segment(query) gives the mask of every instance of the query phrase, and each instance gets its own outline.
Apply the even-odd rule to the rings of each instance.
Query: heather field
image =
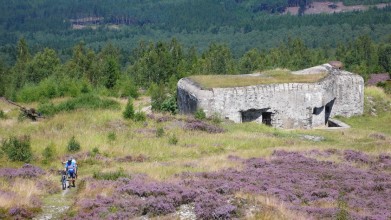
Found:
[[[253,123],[239,124],[213,119],[199,120],[189,116],[171,115],[156,113],[149,113],[145,121],[135,122],[121,117],[127,101],[119,99],[101,100],[102,105],[78,108],[71,111],[61,111],[64,102],[73,103],[70,97],[53,100],[57,110],[52,116],[35,122],[20,117],[16,108],[0,100],[0,108],[4,113],[0,120],[0,138],[3,145],[17,137],[29,142],[33,151],[29,162],[13,162],[2,145],[0,172],[0,219],[44,219],[50,217],[56,219],[238,219],[391,219],[391,98],[378,88],[367,87],[365,100],[365,114],[357,118],[338,118],[353,127],[349,129],[339,130],[280,130]],[[77,158],[80,169],[76,187],[62,191],[58,171],[62,167],[60,162],[72,154]],[[149,105],[149,97],[142,97],[134,101],[134,106],[140,109]],[[72,137],[80,144],[80,150],[69,153],[67,147]],[[117,103],[115,108],[100,108],[105,103]],[[40,103],[33,103],[28,107],[38,107]],[[57,210],[53,214],[49,210]]]

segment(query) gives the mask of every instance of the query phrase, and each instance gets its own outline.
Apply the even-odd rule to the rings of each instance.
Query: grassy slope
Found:
[[[267,156],[277,148],[286,148],[298,150],[317,148],[353,148],[375,153],[391,150],[387,146],[390,140],[382,141],[374,139],[368,136],[373,133],[383,133],[390,138],[391,134],[391,112],[382,113],[376,117],[364,116],[342,119],[353,127],[352,129],[332,131],[324,130],[279,130],[252,123],[243,124],[223,123],[222,126],[228,131],[221,134],[210,134],[203,132],[195,132],[186,131],[181,128],[181,122],[176,120],[160,123],[148,119],[147,123],[136,123],[122,119],[122,110],[80,110],[68,113],[63,113],[42,121],[34,122],[27,120],[19,122],[14,118],[18,111],[12,107],[1,102],[0,108],[8,111],[9,119],[0,121],[0,139],[4,139],[12,135],[18,136],[27,134],[31,135],[32,146],[38,165],[42,158],[41,151],[51,143],[55,143],[58,160],[52,162],[48,167],[60,168],[60,158],[66,155],[66,145],[70,138],[74,135],[81,144],[82,152],[88,152],[97,147],[102,154],[110,158],[122,157],[126,155],[136,156],[140,154],[146,155],[151,160],[142,164],[111,164],[110,168],[127,165],[123,168],[133,171],[145,172],[157,178],[166,178],[175,173],[187,170],[195,171],[220,169],[225,163],[215,163],[215,159],[224,161],[227,155],[237,155],[246,157],[257,156]],[[318,135],[326,137],[326,141],[315,143],[301,139],[300,134],[307,134]],[[101,169],[102,163],[97,165],[82,167],[81,172],[88,175],[92,169]],[[177,145],[168,144],[168,139],[173,133],[180,139]],[[159,138],[154,134],[158,127],[164,127],[165,135]],[[2,157],[2,166],[15,166]],[[116,140],[110,142],[108,135],[113,132],[116,134]],[[188,168],[184,164],[197,161],[195,168]],[[121,102],[123,110],[125,103]]]
[[[323,78],[327,75],[326,73],[299,75],[292,74],[290,70],[282,70],[278,69],[276,70],[272,70],[261,73],[261,75],[212,75],[195,75],[188,77],[197,83],[203,88],[210,89],[215,88],[238,87],[265,84],[293,83],[311,83],[316,82]]]
[[[97,147],[103,156],[108,158],[108,162],[84,157],[78,157],[81,177],[91,176],[95,170],[114,171],[121,168],[130,173],[145,173],[155,179],[162,180],[170,178],[174,178],[174,174],[183,172],[212,171],[228,167],[238,167],[237,162],[227,159],[227,155],[235,155],[246,158],[253,157],[268,157],[275,149],[282,149],[300,151],[315,149],[327,149],[331,148],[344,149],[354,149],[375,154],[386,152],[391,154],[390,144],[391,140],[391,104],[391,97],[385,95],[378,89],[369,88],[366,93],[382,104],[374,106],[365,105],[367,112],[372,108],[387,110],[376,117],[368,115],[346,119],[340,119],[353,126],[350,130],[279,130],[253,123],[237,124],[225,122],[221,125],[227,130],[221,134],[210,134],[198,131],[184,131],[181,127],[182,122],[174,119],[163,123],[158,123],[150,119],[145,123],[135,123],[131,121],[124,121],[121,110],[79,110],[74,112],[58,114],[52,118],[37,122],[27,120],[20,122],[16,121],[17,110],[0,101],[0,108],[7,112],[9,119],[0,121],[0,139],[4,139],[12,135],[20,135],[27,134],[31,135],[32,147],[36,158],[33,163],[46,168],[61,169],[60,161],[66,156],[66,145],[70,138],[74,135],[81,144],[82,152],[91,152],[93,148]],[[41,164],[42,158],[41,153],[50,143],[54,143],[56,147],[57,158],[48,165]],[[122,163],[116,162],[116,158],[128,155],[136,156],[141,154],[147,156],[148,160],[142,163],[132,162]],[[299,136],[303,134],[324,136],[326,141],[316,142],[304,140]],[[11,163],[3,156],[0,160],[2,167],[20,166],[20,163]],[[169,144],[168,138],[175,133],[179,140],[177,145]],[[155,130],[160,127],[164,127],[165,133],[164,137],[156,137]],[[380,133],[386,136],[385,140],[370,136],[375,133]],[[115,132],[116,140],[109,141],[108,134]],[[58,181],[58,176],[52,175],[48,177],[54,181]],[[125,105],[125,101],[120,101],[123,110]]]

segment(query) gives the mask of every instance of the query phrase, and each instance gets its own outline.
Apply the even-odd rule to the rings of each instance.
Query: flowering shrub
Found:
[[[185,173],[179,176],[180,181],[172,182],[156,182],[141,176],[136,176],[131,179],[120,178],[116,181],[91,180],[98,184],[113,187],[115,190],[112,196],[107,198],[85,199],[79,200],[81,209],[75,218],[81,217],[85,219],[102,218],[98,213],[108,219],[113,218],[129,218],[144,215],[164,215],[175,212],[178,207],[184,204],[195,204],[194,210],[198,219],[229,219],[240,217],[241,208],[232,203],[237,192],[266,195],[274,197],[284,202],[288,208],[305,213],[316,219],[335,218],[342,216],[354,219],[391,219],[391,201],[389,197],[391,193],[391,174],[386,172],[359,168],[346,164],[352,162],[364,163],[375,167],[391,164],[391,159],[389,155],[381,155],[377,157],[372,157],[363,153],[349,150],[344,151],[328,150],[324,152],[300,152],[275,151],[270,160],[259,158],[252,158],[246,160],[231,156],[230,159],[243,162],[244,166],[241,170],[227,169],[216,172],[193,173]],[[312,155],[317,154],[329,156],[334,154],[343,158],[347,163],[340,164],[329,161],[319,161],[306,155]],[[318,206],[322,203],[335,204],[335,207],[328,207]],[[344,204],[341,208],[339,204]],[[356,210],[366,210],[362,212]]]
[[[348,161],[352,161],[355,162],[368,164],[372,163],[372,162],[369,156],[361,152],[352,150],[345,150],[344,153],[344,159]]]
[[[122,157],[117,158],[116,161],[121,162],[140,162],[138,163],[144,162],[148,160],[148,157],[142,154],[137,155],[139,156],[133,156],[129,155]]]
[[[215,125],[209,124],[203,121],[199,120],[188,120],[185,125],[184,128],[184,129],[189,130],[195,130],[204,131],[208,133],[223,133],[224,131],[224,129]]]
[[[21,177],[24,178],[34,178],[39,177],[45,174],[45,170],[44,172],[41,168],[28,164],[24,164],[22,168],[17,169],[13,168],[0,168],[0,177],[11,178]]]

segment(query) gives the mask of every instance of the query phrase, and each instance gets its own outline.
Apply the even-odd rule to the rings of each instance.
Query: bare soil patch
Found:
[[[340,13],[354,11],[363,11],[367,10],[371,7],[383,8],[387,6],[387,4],[385,3],[373,5],[360,5],[346,6],[341,2],[314,2],[309,6],[307,7],[304,13],[305,14],[319,14],[326,13],[324,14]],[[299,7],[287,7],[286,12],[284,13],[289,13],[293,15],[297,15],[299,10]],[[334,5],[334,7],[330,6]]]

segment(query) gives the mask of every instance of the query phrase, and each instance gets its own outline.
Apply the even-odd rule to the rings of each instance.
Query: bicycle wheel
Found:
[[[66,183],[67,181],[65,176],[63,176],[62,181],[62,189],[65,190],[66,188],[67,183],[66,185]]]

